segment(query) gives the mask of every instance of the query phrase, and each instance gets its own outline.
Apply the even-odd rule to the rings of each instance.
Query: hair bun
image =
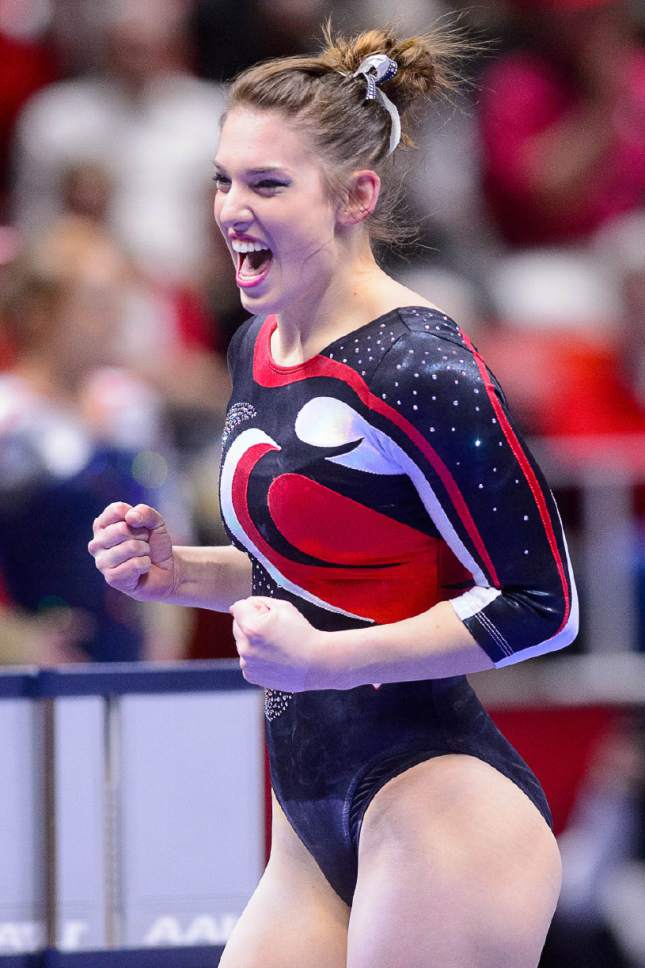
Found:
[[[391,28],[370,29],[350,38],[339,35],[333,35],[330,20],[324,26],[324,37],[326,45],[321,54],[321,60],[331,69],[346,74],[353,74],[365,58],[374,54],[385,54],[396,62],[398,69],[395,75],[383,85],[388,95],[402,114],[418,99],[426,99],[451,92],[455,89],[460,78],[455,65],[464,56],[464,40],[460,30],[455,28],[432,30],[426,33],[403,39],[398,39]]]
[[[456,67],[473,48],[465,39],[463,29],[454,26],[435,28],[427,33],[400,40],[390,27],[365,31],[351,38],[332,34],[330,21],[323,27],[324,45],[320,53],[271,59],[247,68],[236,77],[230,89],[229,108],[224,117],[238,107],[278,112],[286,122],[295,122],[299,136],[312,146],[324,173],[324,181],[330,198],[345,205],[353,189],[352,173],[360,168],[373,169],[382,181],[377,208],[369,216],[368,230],[371,241],[402,241],[415,236],[401,202],[403,187],[398,166],[392,163],[397,158],[396,146],[415,147],[408,131],[414,124],[416,111],[405,116],[410,108],[435,96],[455,92],[461,79]],[[375,78],[370,74],[367,90],[376,96],[366,98],[365,76],[353,77],[363,61],[373,55],[385,55],[397,63],[397,71],[390,76],[381,78],[376,89]]]

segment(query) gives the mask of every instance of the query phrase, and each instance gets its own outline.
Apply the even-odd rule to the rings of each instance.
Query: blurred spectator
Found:
[[[54,81],[58,76],[56,59],[43,36],[48,26],[46,4],[25,1],[21,3],[0,3],[0,221],[4,218],[10,175],[9,158],[14,124],[18,114],[25,101],[40,88]]]
[[[480,113],[483,148],[483,180],[488,209],[502,237],[514,246],[562,244],[585,239],[607,221],[642,204],[645,193],[645,53],[637,45],[626,7],[621,0],[513,0],[526,32],[526,47],[502,57],[483,76]]]
[[[113,197],[113,181],[106,167],[99,162],[83,161],[72,165],[61,172],[60,187],[62,212],[81,217],[105,226],[108,222],[110,205]]]
[[[622,326],[618,346],[623,371],[641,407],[645,410],[645,206],[639,211],[616,220],[598,233],[594,240],[594,252],[612,274],[622,298],[621,320]]]
[[[46,651],[37,660],[81,656],[103,661],[136,659],[144,653],[143,609],[106,587],[87,552],[92,519],[112,500],[164,502],[165,489],[172,485],[168,454],[164,449],[160,420],[162,398],[130,372],[113,366],[128,265],[110,239],[80,223],[67,222],[54,228],[15,262],[3,287],[0,320],[14,361],[0,377],[0,566],[5,592],[4,610],[12,606],[11,621],[2,623],[0,654],[16,659],[16,642],[25,635],[25,657],[34,662],[34,649],[40,643]],[[188,536],[177,492],[171,495],[174,533]],[[28,632],[35,635],[30,648]]]
[[[190,20],[198,70],[204,76],[218,80],[229,80],[236,73],[258,61],[271,57],[309,52],[319,41],[321,24],[330,11],[329,0],[195,0]]]
[[[637,384],[643,357],[645,315],[633,303],[638,289],[633,271],[626,275],[612,270],[608,260],[589,250],[553,250],[524,252],[500,259],[490,278],[490,291],[496,317],[495,325],[481,332],[480,346],[503,386],[526,432],[561,437],[574,436],[582,438],[611,434],[645,434],[645,398]]]
[[[215,316],[207,311],[198,293],[189,286],[151,275],[131,265],[115,349],[119,362],[134,369],[157,387],[179,421],[185,423],[187,414],[200,418],[207,432],[217,428],[222,419],[229,391],[228,375],[224,361],[225,337]],[[70,166],[61,175],[61,198],[64,212],[72,217],[66,224],[75,228],[67,237],[82,249],[84,236],[107,237],[106,216],[112,195],[112,181],[103,164],[87,162]]]
[[[0,295],[5,287],[8,273],[20,250],[20,236],[16,229],[11,227],[0,224]],[[8,336],[0,325],[0,372],[10,364],[12,350]]]
[[[102,167],[113,190],[106,200],[109,226],[137,263],[150,274],[171,282],[190,283],[202,277],[205,262],[212,256],[214,233],[209,195],[210,164],[215,151],[224,96],[221,88],[192,77],[185,68],[184,4],[179,0],[108,0],[101,8],[104,41],[103,62],[94,75],[56,83],[35,95],[23,110],[18,122],[15,155],[15,210],[20,227],[30,234],[50,222],[63,210],[63,192],[70,196],[69,171],[86,166],[84,188],[93,165]],[[210,41],[216,45],[218,38],[215,32]],[[79,178],[74,186],[78,198]]]
[[[490,278],[491,300],[497,314],[493,324],[478,333],[478,345],[501,383],[524,432],[549,437],[550,459],[587,484],[586,498],[578,498],[583,515],[590,513],[592,480],[604,479],[608,503],[595,525],[595,554],[606,558],[601,589],[612,589],[609,601],[593,596],[598,610],[586,627],[596,647],[606,636],[620,635],[627,647],[645,650],[645,397],[643,379],[645,364],[645,215],[635,213],[613,221],[586,250],[531,250],[501,258]],[[587,588],[591,587],[594,563],[589,552]],[[603,627],[603,616],[612,616]]]
[[[625,717],[602,743],[580,792],[570,823],[559,839],[563,862],[563,885],[547,948],[546,968],[565,965],[569,968],[643,968],[645,964],[645,934],[641,915],[645,898],[645,874],[640,837],[645,801],[645,734],[641,717]]]
[[[405,159],[409,172],[414,223],[419,225],[421,240],[433,263],[439,258],[442,264],[466,275],[472,280],[486,275],[491,256],[499,245],[490,228],[480,189],[481,146],[470,91],[464,90],[454,103],[435,104],[415,138],[420,150]]]

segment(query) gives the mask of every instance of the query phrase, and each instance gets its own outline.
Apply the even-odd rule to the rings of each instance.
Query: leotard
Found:
[[[564,535],[554,498],[514,424],[499,384],[460,327],[445,314],[425,306],[392,310],[328,345],[313,358],[293,366],[276,365],[269,346],[277,317],[252,317],[235,333],[228,353],[233,386],[223,438],[219,493],[224,523],[231,541],[252,558],[252,593],[287,599],[318,629],[333,630],[396,622],[446,600],[497,667],[567,646],[577,632],[577,597]],[[482,758],[517,783],[550,823],[550,811],[537,777],[493,724],[464,675],[439,679],[290,694],[268,689],[264,699],[273,789],[290,822],[337,893],[350,905],[357,877],[357,845],[363,813],[377,790],[393,776],[431,756],[458,751]]]

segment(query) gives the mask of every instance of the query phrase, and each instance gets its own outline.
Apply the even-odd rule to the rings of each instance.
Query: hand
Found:
[[[249,682],[269,688],[292,692],[327,688],[331,688],[330,670],[326,661],[325,634],[314,628],[289,601],[261,596],[252,596],[234,603],[229,610],[234,618],[233,629],[244,678]]]
[[[96,565],[110,586],[140,601],[166,599],[176,586],[177,577],[171,539],[160,513],[144,503],[134,507],[124,502],[117,502],[108,506],[93,523],[94,538],[88,543],[88,549],[95,559]]]

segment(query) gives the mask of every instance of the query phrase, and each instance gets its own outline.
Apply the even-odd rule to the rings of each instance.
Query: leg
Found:
[[[560,890],[561,868],[557,843],[539,811],[516,785],[484,761],[462,754],[447,754],[423,762],[389,781],[375,796],[365,814],[360,838],[358,883],[350,918],[347,968],[524,968],[536,968]]]
[[[331,888],[315,862],[297,836],[274,798],[273,802],[272,845],[270,860],[258,886],[231,935],[220,963],[220,968],[304,968],[345,968],[347,932],[349,909]]]

